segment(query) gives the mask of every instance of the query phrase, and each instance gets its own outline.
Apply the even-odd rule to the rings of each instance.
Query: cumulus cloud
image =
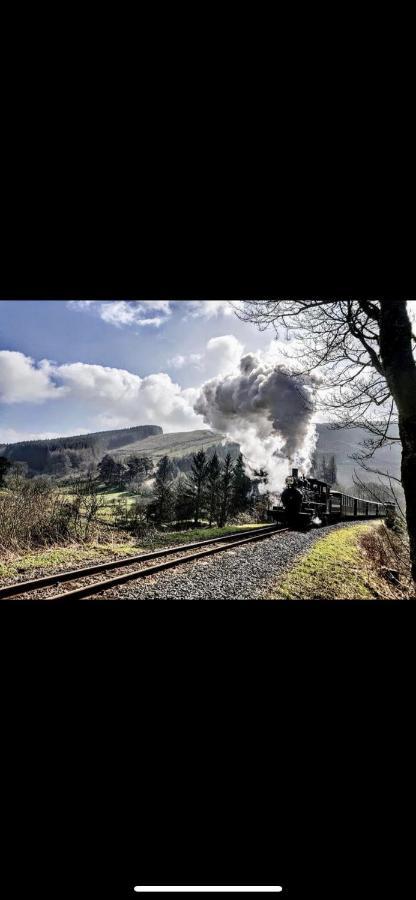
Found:
[[[13,351],[0,351],[0,400],[4,403],[41,402],[56,398],[61,404],[60,420],[65,421],[65,404],[70,403],[71,415],[82,410],[83,425],[89,430],[121,427],[147,423],[161,425],[165,431],[185,431],[204,427],[204,423],[239,443],[251,467],[266,467],[270,474],[270,488],[278,490],[287,472],[289,460],[306,467],[315,439],[313,417],[316,382],[309,379],[298,380],[277,361],[276,348],[271,346],[260,354],[244,354],[243,345],[232,335],[222,335],[208,341],[202,363],[200,354],[178,355],[172,364],[180,370],[191,362],[203,366],[206,373],[213,371],[217,377],[205,382],[202,387],[184,389],[166,373],[160,372],[143,377],[123,369],[78,362],[59,365],[46,359],[38,363],[21,353]],[[9,431],[2,436],[3,441],[20,439]]]
[[[70,392],[70,396],[92,406],[98,422],[109,427],[134,425],[138,423],[160,424],[169,431],[190,429],[200,427],[201,420],[193,409],[193,403],[197,392],[193,389],[184,390],[165,373],[156,373],[143,378],[128,371],[95,365],[77,363],[59,366],[59,376]]]
[[[50,365],[47,360],[42,360],[38,365],[29,357],[20,352],[3,350],[0,353],[0,402],[7,404],[26,402],[40,403],[48,399],[61,396],[64,392],[63,387],[55,384],[50,374]]]
[[[167,364],[170,368],[179,369],[183,369],[188,366],[217,373],[225,373],[235,368],[238,364],[243,351],[243,345],[232,335],[223,335],[211,339],[206,343],[205,353],[193,353],[186,355],[178,354],[167,360]]]
[[[211,368],[220,374],[235,369],[238,365],[244,349],[243,345],[234,335],[223,335],[217,337],[211,338],[206,345],[207,362]]]
[[[9,351],[0,351],[0,401],[4,403],[42,402],[52,398],[78,402],[92,424],[105,427],[129,426],[142,423],[159,424],[168,431],[189,430],[201,427],[202,421],[193,408],[198,391],[192,388],[183,389],[165,373],[151,374],[143,378],[126,370],[82,363],[76,363],[59,365],[44,359],[37,367],[33,360],[21,353]]]
[[[251,468],[265,467],[269,474],[269,486],[272,491],[280,491],[291,462],[307,470],[309,466],[311,453],[316,443],[316,431],[313,419],[317,382],[311,378],[300,378],[280,365],[273,365],[263,359],[261,354],[247,354],[240,359],[239,370],[213,379],[203,385],[194,407],[196,413],[203,416],[204,422],[238,442]]]

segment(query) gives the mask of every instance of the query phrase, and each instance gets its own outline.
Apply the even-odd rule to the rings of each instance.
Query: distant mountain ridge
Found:
[[[155,462],[164,454],[177,458],[187,457],[201,449],[209,450],[225,441],[224,435],[205,429],[186,432],[163,433],[161,426],[144,425],[61,438],[26,441],[0,446],[0,453],[12,461],[27,463],[30,474],[51,474],[62,476],[68,472],[85,469],[90,464],[96,464],[107,452],[121,461],[130,455],[150,456]],[[320,423],[317,427],[318,435],[317,452],[335,456],[339,483],[352,485],[354,470],[365,480],[372,480],[351,457],[369,434],[362,428],[335,430],[328,425]],[[401,448],[398,444],[390,448],[384,447],[376,453],[370,464],[374,468],[378,468],[396,477],[400,476]],[[227,446],[234,457],[238,451],[238,445],[227,440]]]

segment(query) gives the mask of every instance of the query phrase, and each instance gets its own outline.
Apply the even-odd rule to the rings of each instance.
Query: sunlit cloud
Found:
[[[226,300],[198,300],[196,301],[187,301],[182,304],[186,307],[185,318],[201,318],[210,319],[221,315],[230,316],[234,314],[234,312],[230,302]]]
[[[105,322],[119,328],[131,326],[148,327],[159,327],[168,320],[172,313],[171,302],[163,300],[145,300],[141,301],[129,300],[125,301],[119,300],[105,301],[91,300],[69,301],[67,305],[69,309],[79,312],[89,312],[100,317]],[[156,311],[157,315],[152,315]]]
[[[55,398],[65,405],[65,401],[77,401],[88,415],[93,426],[112,427],[135,425],[139,422],[162,425],[167,431],[186,430],[201,427],[202,419],[192,410],[198,389],[190,388],[184,389],[172,380],[168,374],[161,372],[142,377],[126,370],[78,362],[59,365],[44,359],[38,366],[33,360],[21,353],[0,351],[0,382],[3,386],[0,399],[4,403],[40,403]]]

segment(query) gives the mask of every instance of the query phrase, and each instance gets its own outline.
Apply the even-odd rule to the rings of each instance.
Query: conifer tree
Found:
[[[114,483],[117,471],[117,465],[114,459],[110,454],[106,454],[101,460],[97,467],[98,472],[100,479],[106,484],[110,484]]]
[[[199,518],[202,513],[204,500],[204,492],[208,471],[206,455],[205,451],[201,449],[198,453],[193,455],[193,460],[191,468],[191,482],[193,487],[194,499],[194,523],[197,525]]]
[[[231,455],[228,451],[225,459],[220,481],[220,500],[219,523],[220,527],[223,527],[226,523],[228,518],[229,512],[231,494],[233,469]]]
[[[251,487],[251,482],[245,472],[245,466],[242,454],[240,453],[236,461],[233,472],[232,483],[232,488],[231,507],[233,512],[242,512],[247,506],[248,495]]]
[[[207,472],[207,502],[209,522],[209,526],[211,527],[212,521],[218,519],[220,498],[219,492],[221,473],[221,467],[216,450],[208,463]]]
[[[6,473],[11,466],[11,464],[8,459],[7,460],[4,456],[0,456],[0,484],[1,486],[3,482],[3,478]]]
[[[175,494],[175,518],[177,522],[181,522],[189,520],[194,516],[194,494],[188,478],[182,473],[176,481]]]
[[[153,515],[156,523],[159,524],[166,522],[171,521],[173,512],[174,501],[173,478],[173,468],[169,457],[165,455],[160,460],[158,464],[155,477],[154,500],[149,506],[149,515]]]

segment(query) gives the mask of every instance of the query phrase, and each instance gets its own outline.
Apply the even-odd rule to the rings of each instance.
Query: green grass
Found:
[[[296,562],[283,579],[273,582],[269,592],[269,599],[372,599],[377,591],[377,580],[360,545],[360,538],[375,528],[374,523],[361,523],[350,527],[335,530],[316,542],[310,550]]]
[[[98,491],[98,495],[102,504],[99,509],[98,514],[98,518],[110,523],[114,520],[113,507],[114,501],[122,500],[127,502],[127,507],[130,508],[137,499],[137,494],[131,493],[128,489],[120,490],[113,487],[107,487],[101,485]],[[70,487],[61,489],[61,492],[66,494],[67,498],[72,500],[74,496]]]
[[[103,561],[117,557],[123,557],[139,553],[141,548],[131,543],[127,544],[112,543],[104,544],[92,543],[84,546],[55,547],[50,549],[45,549],[16,556],[0,563],[0,580],[12,578],[25,573],[29,574],[38,570],[53,570],[62,568],[67,569],[79,566],[90,561]]]
[[[139,553],[143,550],[148,548],[149,539],[146,539],[141,547],[135,541],[120,543],[92,543],[80,546],[75,544],[69,546],[48,548],[19,555],[14,555],[0,563],[0,581],[15,578],[24,574],[36,574],[38,570],[42,571],[77,568],[88,562],[98,562],[119,557],[125,557]],[[199,540],[214,538],[241,530],[243,532],[255,526],[245,525],[243,526],[226,526],[222,528],[202,528],[179,532],[156,532],[150,539],[151,547],[157,548],[189,543]]]
[[[239,526],[231,525],[225,526],[221,528],[217,527],[204,527],[183,531],[156,532],[155,536],[152,539],[152,545],[159,547],[172,545],[189,543],[200,540],[207,540],[223,536],[240,531],[243,533],[249,529],[258,527],[258,525],[251,524]]]

